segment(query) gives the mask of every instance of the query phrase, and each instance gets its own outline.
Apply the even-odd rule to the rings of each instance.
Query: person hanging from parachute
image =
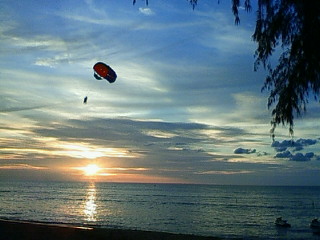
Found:
[[[83,102],[85,104],[87,104],[87,101],[88,97],[86,95]]]
[[[109,83],[111,83],[115,82],[116,78],[117,78],[117,74],[115,72],[111,67],[106,64],[102,62],[97,62],[93,67],[94,73],[94,77],[98,80],[106,79]],[[87,95],[84,99],[83,103],[86,104],[88,99]]]

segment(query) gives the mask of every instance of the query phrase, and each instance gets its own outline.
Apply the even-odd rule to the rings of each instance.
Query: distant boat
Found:
[[[280,227],[284,227],[288,228],[286,227],[291,227],[291,226],[288,222],[287,224],[287,220],[283,220],[282,217],[278,217],[277,219],[276,217],[275,224],[275,225]]]
[[[319,229],[320,231],[320,223],[317,218],[316,218],[312,220],[310,224],[310,227],[315,229]]]

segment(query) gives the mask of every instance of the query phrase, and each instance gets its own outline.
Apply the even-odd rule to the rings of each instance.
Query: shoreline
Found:
[[[0,240],[16,240],[20,239],[29,240],[57,240],[55,239],[64,240],[88,240],[86,239],[95,240],[146,240],[218,240],[223,238],[202,236],[186,234],[180,234],[161,232],[137,230],[122,229],[102,228],[76,226],[65,224],[56,224],[9,220],[0,219]]]

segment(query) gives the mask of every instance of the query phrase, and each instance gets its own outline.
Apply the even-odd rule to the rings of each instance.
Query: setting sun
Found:
[[[82,168],[85,174],[85,175],[89,176],[93,176],[97,174],[101,169],[100,167],[95,164],[90,164]]]

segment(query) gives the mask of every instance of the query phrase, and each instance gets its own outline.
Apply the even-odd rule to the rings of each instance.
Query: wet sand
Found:
[[[19,221],[1,220],[0,218],[0,240],[68,240],[115,240],[185,240],[216,240],[220,238],[181,234],[177,234],[158,232],[134,230],[130,230],[101,228],[85,228],[68,225],[59,225]]]

